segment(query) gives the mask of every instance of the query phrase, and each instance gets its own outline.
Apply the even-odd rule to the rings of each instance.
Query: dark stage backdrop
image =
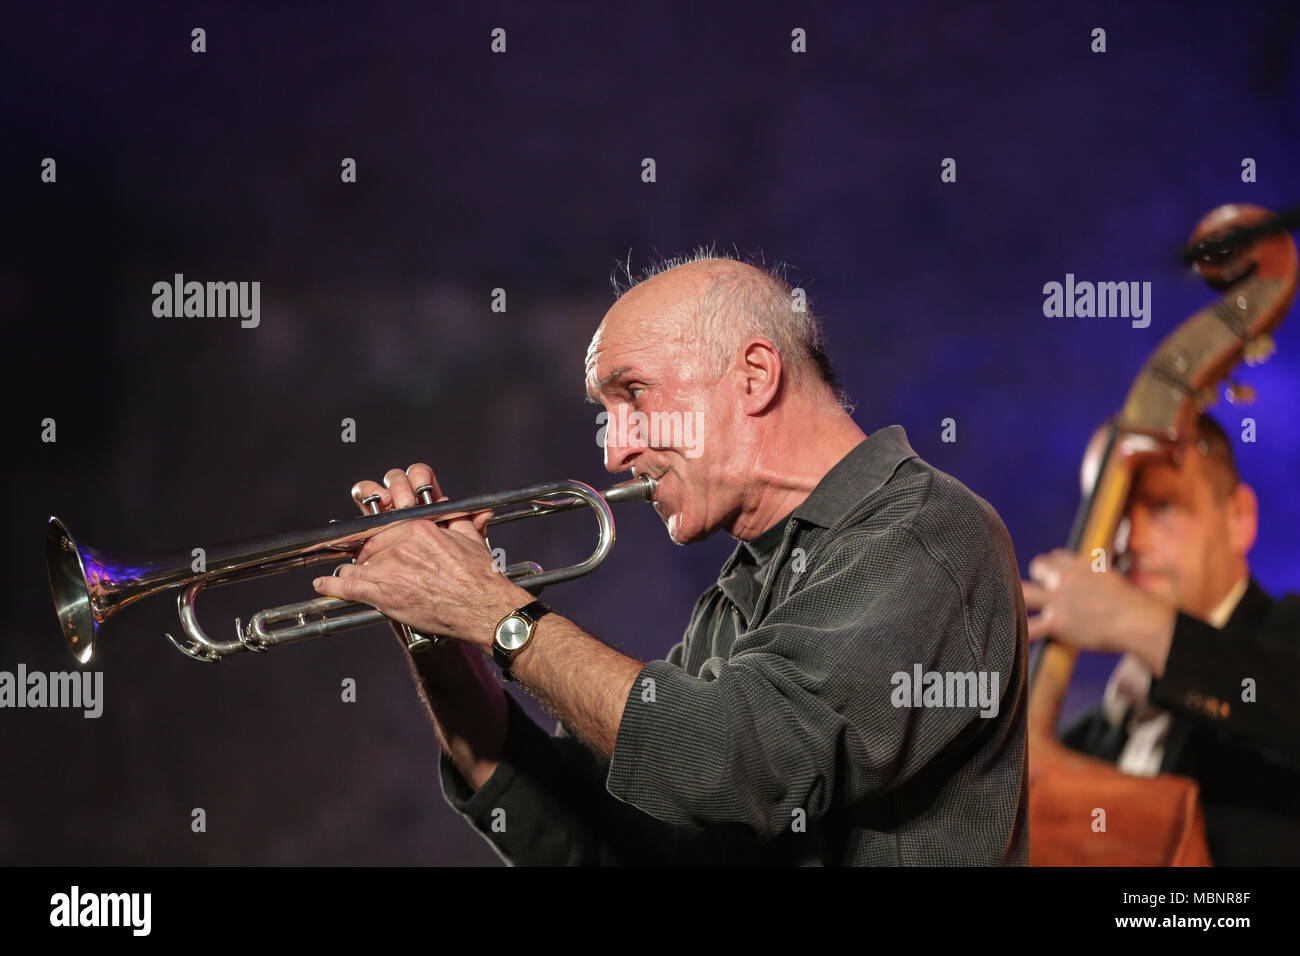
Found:
[[[352,482],[419,459],[433,463],[451,495],[566,477],[607,484],[581,379],[584,347],[611,300],[610,271],[707,243],[787,262],[825,321],[833,357],[865,429],[901,423],[920,454],[988,499],[1006,520],[1021,562],[1064,541],[1076,501],[1079,455],[1161,336],[1214,297],[1175,257],[1197,219],[1225,201],[1285,207],[1300,199],[1300,5],[1288,3],[1050,4],[477,4],[449,10],[393,3],[82,5],[51,3],[7,11],[0,48],[6,252],[0,265],[9,424],[0,670],[72,670],[48,600],[43,557],[46,516],[62,514],[82,541],[120,552],[184,549],[347,516]],[[0,710],[0,863],[494,864],[498,859],[441,800],[435,746],[395,639],[383,627],[206,667],[180,656],[162,638],[176,627],[171,596],[125,610],[100,637],[105,706],[98,720],[67,710]],[[678,549],[648,506],[619,510],[619,546],[597,576],[547,592],[552,604],[628,654],[650,659],[667,651],[733,544],[726,536]],[[1277,359],[1248,375],[1261,400],[1222,415],[1234,437],[1249,414],[1259,438],[1235,447],[1264,512],[1253,568],[1271,591],[1297,582],[1300,328],[1282,327]],[[1045,318],[1043,286],[1073,273],[1079,280],[1151,282],[1150,326],[1119,318]],[[153,283],[186,278],[260,283],[260,321],[155,317]],[[209,630],[224,637],[235,614],[312,595],[304,578],[209,594],[202,610]],[[495,536],[511,556],[559,562],[587,546],[590,533],[577,519]],[[1070,710],[1096,699],[1112,659],[1090,661]],[[794,29],[806,30],[807,53],[791,51]],[[193,809],[206,811],[206,833],[191,832]],[[357,682],[356,703],[340,700],[345,678]],[[491,52],[495,27],[506,30],[506,52]],[[193,28],[205,30],[206,53],[192,52]],[[956,182],[940,180],[944,159],[956,160]],[[943,419],[955,419],[957,441],[942,441]],[[1094,28],[1105,29],[1106,52],[1092,52]],[[343,419],[356,421],[356,441],[342,441]]]

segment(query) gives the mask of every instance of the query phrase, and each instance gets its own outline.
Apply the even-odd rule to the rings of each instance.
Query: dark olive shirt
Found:
[[[445,754],[440,760],[444,796],[509,862],[514,864],[759,863],[819,865],[1024,864],[1028,861],[1026,749],[1026,625],[1018,571],[1009,535],[990,505],[915,454],[899,426],[877,430],[839,461],[787,519],[737,548],[692,612],[684,637],[660,660],[643,665],[625,705],[612,758],[605,761],[560,727],[549,736],[510,698],[507,738],[496,772],[473,793]],[[974,700],[977,681],[989,692],[982,705]]]

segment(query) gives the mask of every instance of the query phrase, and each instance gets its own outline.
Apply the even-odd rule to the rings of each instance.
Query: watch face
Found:
[[[499,625],[496,634],[496,640],[506,651],[515,651],[523,647],[529,636],[529,624],[520,618],[515,616],[509,616]]]

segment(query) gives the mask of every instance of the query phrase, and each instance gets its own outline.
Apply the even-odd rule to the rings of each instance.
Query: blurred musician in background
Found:
[[[1272,599],[1250,576],[1247,556],[1256,538],[1258,514],[1255,492],[1239,477],[1228,435],[1210,416],[1201,414],[1196,435],[1174,462],[1154,461],[1140,467],[1119,537],[1119,573],[1094,573],[1091,557],[1060,549],[1034,558],[1023,586],[1031,641],[1049,636],[1086,650],[1122,654],[1098,706],[1062,735],[1072,748],[1114,762],[1122,772],[1149,777],[1164,771],[1198,780],[1210,851],[1216,865],[1300,864],[1300,596]]]

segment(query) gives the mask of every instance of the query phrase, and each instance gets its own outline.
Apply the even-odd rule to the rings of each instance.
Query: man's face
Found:
[[[1139,468],[1128,506],[1129,533],[1126,551],[1133,561],[1127,575],[1140,588],[1174,603],[1180,610],[1205,618],[1235,583],[1240,570],[1234,555],[1236,541],[1231,533],[1231,498],[1215,491],[1215,481],[1225,480],[1211,471],[1220,466],[1207,460],[1193,448],[1184,453],[1182,465],[1154,461]]]
[[[608,412],[604,441],[605,467],[614,474],[631,469],[658,479],[654,507],[666,524],[670,537],[679,544],[701,539],[720,527],[734,508],[727,500],[727,464],[718,451],[728,440],[718,430],[727,428],[726,376],[715,382],[705,369],[702,345],[691,334],[692,325],[679,296],[671,296],[672,277],[670,273],[630,291],[610,310],[589,346],[586,367],[588,396]]]

